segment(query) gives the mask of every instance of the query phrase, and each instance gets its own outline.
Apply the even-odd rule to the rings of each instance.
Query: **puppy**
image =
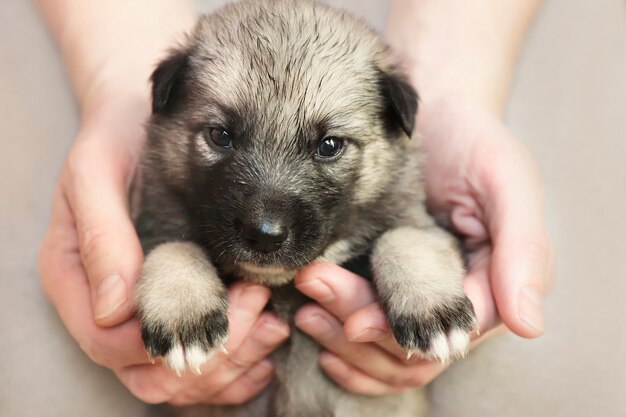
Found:
[[[299,269],[312,262],[352,263],[367,258],[377,293],[397,341],[409,353],[444,361],[464,356],[475,321],[472,305],[463,292],[464,265],[455,239],[432,220],[425,210],[419,167],[420,156],[417,144],[408,144],[413,135],[418,97],[394,62],[389,51],[373,30],[344,13],[308,0],[249,0],[229,5],[199,21],[192,34],[159,65],[152,76],[153,107],[142,164],[143,183],[141,209],[136,224],[146,255],[136,293],[144,343],[150,356],[161,356],[175,372],[196,371],[228,338],[226,284],[240,277],[272,287],[271,309],[293,327],[294,312],[307,300],[290,283]],[[414,416],[419,404],[413,392],[373,399],[346,393],[325,377],[317,365],[318,345],[294,327],[292,338],[272,356],[277,368],[277,379],[258,398],[243,406],[213,408],[211,416],[319,417],[324,416]]]

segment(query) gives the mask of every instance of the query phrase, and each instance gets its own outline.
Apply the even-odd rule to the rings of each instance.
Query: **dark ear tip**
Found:
[[[182,87],[184,80],[184,70],[188,64],[188,52],[184,50],[173,50],[165,59],[159,63],[157,67],[153,72],[150,78],[152,85],[152,113],[164,113],[172,109],[175,103],[175,96]]]
[[[403,74],[396,72],[390,72],[380,71],[383,78],[383,96],[389,109],[395,118],[396,121],[409,138],[412,136],[416,120],[416,115],[418,108],[419,98],[417,93]]]

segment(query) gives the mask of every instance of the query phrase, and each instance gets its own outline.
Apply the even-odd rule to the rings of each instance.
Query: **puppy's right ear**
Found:
[[[151,76],[152,88],[152,112],[155,114],[162,114],[172,112],[183,93],[185,85],[185,80],[189,62],[189,53],[185,50],[174,50],[162,61],[161,61]]]
[[[404,75],[398,72],[386,72],[379,70],[380,83],[382,88],[382,93],[385,105],[385,116],[390,126],[398,126],[411,138],[415,125],[416,115],[418,108],[419,98],[415,90],[406,79]]]

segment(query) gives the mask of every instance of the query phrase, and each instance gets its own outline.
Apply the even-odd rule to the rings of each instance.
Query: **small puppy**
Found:
[[[371,28],[344,13],[308,0],[250,0],[228,5],[216,13],[202,18],[186,41],[162,62],[152,75],[153,108],[142,164],[142,205],[136,224],[147,256],[136,291],[144,343],[150,356],[161,356],[175,372],[196,371],[228,338],[226,283],[240,277],[272,287],[271,309],[293,327],[294,312],[307,300],[290,283],[299,269],[312,262],[353,263],[359,259],[368,258],[376,290],[397,341],[409,353],[444,361],[464,356],[475,321],[472,305],[463,291],[464,264],[455,239],[432,220],[425,210],[417,146],[408,142],[414,132],[417,96],[392,59],[388,49]],[[257,399],[238,407],[214,407],[211,416],[299,417],[342,416],[414,416],[419,405],[414,392],[374,399],[346,393],[325,377],[317,365],[318,345],[294,327],[291,340],[272,355],[277,369],[276,379]]]

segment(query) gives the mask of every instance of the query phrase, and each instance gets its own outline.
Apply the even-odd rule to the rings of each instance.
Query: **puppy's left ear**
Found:
[[[414,88],[410,85],[403,75],[396,73],[390,73],[380,70],[380,82],[384,104],[385,119],[393,125],[398,126],[411,138],[415,126],[415,122],[419,98],[417,93]]]

